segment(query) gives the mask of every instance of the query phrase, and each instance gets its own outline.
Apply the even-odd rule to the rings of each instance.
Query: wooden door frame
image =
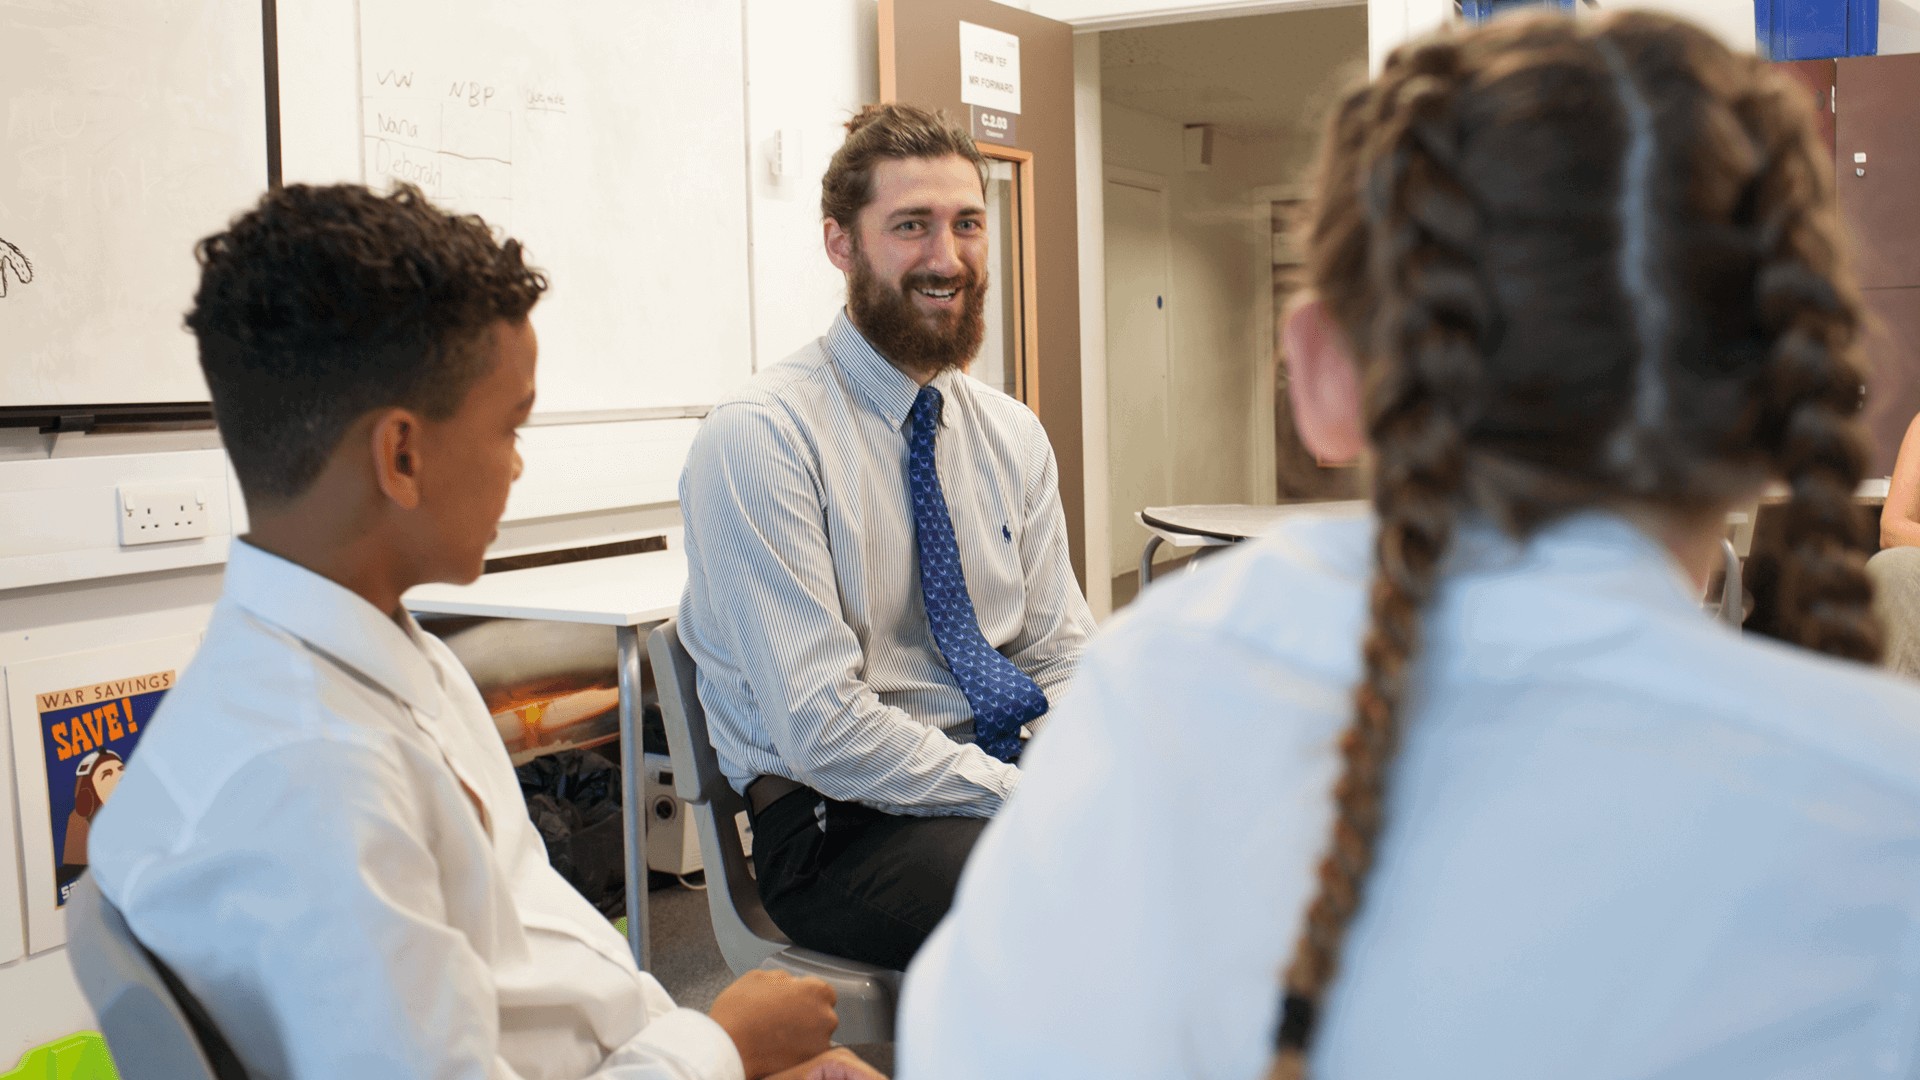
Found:
[[[1038,376],[1039,332],[1036,261],[1034,255],[1037,238],[1034,209],[1034,155],[1029,151],[993,145],[978,145],[978,149],[986,158],[1012,163],[1015,167],[1016,220],[1019,246],[1020,298],[1018,316],[1018,331],[1016,396],[1039,416],[1040,385]]]

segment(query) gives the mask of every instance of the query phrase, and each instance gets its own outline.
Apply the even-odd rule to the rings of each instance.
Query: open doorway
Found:
[[[1285,400],[1285,367],[1277,333],[1277,315],[1298,275],[1285,230],[1301,197],[1327,110],[1345,88],[1366,77],[1367,8],[1353,5],[1106,31],[1099,34],[1106,296],[1108,542],[1115,608],[1138,591],[1138,559],[1148,535],[1132,516],[1145,506],[1289,501],[1354,497],[1359,470],[1321,466],[1299,444]],[[1171,563],[1179,551],[1160,549]]]

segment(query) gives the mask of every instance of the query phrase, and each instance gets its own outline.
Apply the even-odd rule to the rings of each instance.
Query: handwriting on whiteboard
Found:
[[[543,157],[539,147],[550,144],[555,125],[564,125],[569,96],[549,79],[487,71],[473,72],[416,64],[374,67],[363,85],[364,178],[371,184],[408,181],[448,208],[481,215],[493,226],[512,229],[516,188],[539,183],[540,170],[527,174],[528,161]]]
[[[10,275],[22,285],[32,282],[34,277],[32,263],[18,246],[0,238],[0,298],[5,298],[8,293],[8,279]]]

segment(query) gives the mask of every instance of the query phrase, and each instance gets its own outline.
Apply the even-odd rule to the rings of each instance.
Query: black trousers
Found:
[[[753,854],[759,897],[774,923],[797,944],[832,955],[900,970],[906,965],[950,907],[963,865],[987,821],[979,818],[894,816],[858,804],[833,801],[808,788],[781,798],[753,817]],[[815,809],[825,804],[824,818]]]

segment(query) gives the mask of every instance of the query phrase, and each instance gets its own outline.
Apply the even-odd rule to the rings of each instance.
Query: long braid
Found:
[[[1301,1077],[1315,1013],[1335,975],[1342,942],[1361,901],[1384,816],[1386,781],[1395,754],[1409,667],[1418,650],[1420,618],[1437,585],[1439,565],[1451,538],[1467,458],[1459,418],[1478,386],[1482,348],[1493,320],[1470,255],[1479,213],[1452,173],[1454,146],[1452,95],[1459,61],[1456,48],[1440,43],[1408,58],[1403,77],[1380,89],[1374,123],[1381,139],[1364,185],[1371,277],[1382,302],[1373,350],[1401,361],[1379,365],[1368,391],[1369,434],[1375,448],[1376,570],[1370,597],[1370,626],[1362,647],[1364,675],[1355,693],[1355,722],[1341,740],[1342,774],[1336,785],[1333,838],[1285,981],[1286,997],[1275,1076]]]
[[[1365,367],[1367,426],[1375,457],[1376,562],[1352,725],[1342,738],[1331,842],[1286,976],[1274,1079],[1300,1080],[1347,932],[1361,905],[1381,829],[1423,613],[1434,597],[1458,512],[1472,506],[1521,540],[1550,521],[1585,508],[1638,504],[1659,512],[1715,512],[1772,475],[1790,481],[1786,619],[1800,645],[1841,656],[1871,660],[1879,647],[1861,562],[1865,541],[1849,500],[1865,464],[1854,422],[1860,378],[1852,358],[1860,305],[1842,262],[1807,110],[1774,72],[1671,17],[1632,12],[1582,27],[1564,19],[1526,18],[1397,50],[1379,81],[1350,95],[1331,122],[1307,227],[1309,276]],[[1473,139],[1491,133],[1476,159]]]
[[[1867,454],[1855,421],[1863,375],[1853,356],[1861,313],[1831,218],[1833,195],[1805,103],[1781,77],[1753,61],[1753,88],[1733,105],[1764,159],[1751,187],[1752,218],[1759,234],[1760,267],[1756,280],[1756,321],[1773,341],[1762,424],[1774,440],[1776,469],[1793,490],[1786,511],[1786,550],[1781,577],[1783,624],[1795,642],[1809,649],[1868,662],[1879,659],[1882,633],[1871,611],[1871,588],[1863,567],[1875,539],[1855,511],[1852,495],[1865,471]]]

